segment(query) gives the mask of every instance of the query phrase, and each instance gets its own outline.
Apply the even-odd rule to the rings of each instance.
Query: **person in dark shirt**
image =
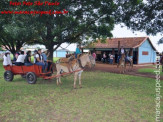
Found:
[[[31,61],[31,51],[28,51],[26,57],[25,56],[25,60],[24,63],[25,61],[25,66],[32,66],[33,64]]]

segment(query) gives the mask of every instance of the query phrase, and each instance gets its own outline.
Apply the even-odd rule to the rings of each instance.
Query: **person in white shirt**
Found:
[[[3,64],[4,66],[8,66],[8,65],[12,66],[12,64],[10,56],[10,51],[6,51],[3,57]]]
[[[35,64],[41,66],[42,66],[42,71],[45,72],[47,71],[45,71],[47,67],[47,65],[45,63],[41,54],[41,49],[38,49],[38,52],[35,56],[35,60],[36,58],[35,62],[36,60]]]
[[[114,57],[111,53],[110,55],[110,64],[113,64],[113,59]]]
[[[107,62],[106,61],[106,57],[107,59],[105,51],[103,54],[103,63]]]
[[[16,66],[20,66],[24,65],[25,55],[24,56],[24,51],[21,51],[21,53],[18,57],[15,63]]]
[[[121,46],[118,56],[117,61],[118,64],[119,62],[119,61],[121,57],[121,55],[126,53],[124,48],[125,47]]]

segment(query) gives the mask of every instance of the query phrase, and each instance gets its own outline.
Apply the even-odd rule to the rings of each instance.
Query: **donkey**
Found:
[[[118,62],[117,67],[121,66],[120,67],[120,73],[125,73],[126,69],[125,56],[125,54],[122,54],[120,59],[119,60],[119,64]]]
[[[82,88],[81,77],[83,71],[85,66],[88,64],[89,64],[89,67],[94,67],[95,65],[95,60],[92,55],[88,54],[82,54],[77,58],[79,59],[74,59],[69,62],[71,63],[64,63],[60,62],[60,61],[59,59],[56,63],[57,75],[59,75],[57,78],[57,85],[62,84],[60,76],[60,74],[64,73],[62,72],[66,73],[70,73],[68,72],[74,73],[74,87],[76,90],[76,81],[78,77],[79,79],[79,84],[80,88]]]

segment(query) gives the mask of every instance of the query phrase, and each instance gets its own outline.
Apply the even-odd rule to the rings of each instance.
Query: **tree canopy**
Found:
[[[147,3],[144,3],[140,0],[108,0],[110,1],[102,0],[57,0],[61,4],[54,6],[55,5],[33,6],[35,5],[27,6],[9,6],[9,1],[2,0],[0,6],[2,10],[8,10],[41,11],[68,11],[68,14],[61,14],[49,15],[45,14],[41,15],[37,14],[33,15],[22,15],[6,14],[8,15],[1,14],[0,25],[1,30],[0,35],[0,43],[4,42],[4,35],[6,40],[12,45],[18,45],[18,43],[24,44],[26,43],[33,44],[37,43],[45,45],[47,49],[49,49],[51,53],[51,60],[53,55],[53,51],[57,49],[61,44],[66,42],[70,44],[76,42],[80,43],[84,40],[93,39],[101,37],[113,37],[111,32],[113,29],[115,24],[121,23],[125,23],[125,25],[134,30],[145,30],[149,34],[155,34],[162,31],[162,22],[161,17],[163,12],[161,13],[162,10],[161,5],[162,4],[161,0],[147,0]],[[34,0],[30,0],[30,2],[37,2]],[[52,0],[47,0],[50,2],[55,2]],[[54,45],[57,48],[53,49]],[[4,43],[3,45],[8,45]]]

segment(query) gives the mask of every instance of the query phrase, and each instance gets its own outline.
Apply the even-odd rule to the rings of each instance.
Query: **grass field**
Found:
[[[89,121],[96,122],[110,121],[117,122],[123,121],[154,122],[155,120],[155,79],[117,74],[106,73],[98,72],[84,72],[82,76],[83,88],[73,89],[73,75],[66,77],[62,78],[63,84],[62,86],[56,86],[55,80],[46,81],[46,80],[38,79],[37,84],[33,85],[27,84],[26,80],[21,78],[20,76],[15,76],[13,82],[7,82],[3,80],[3,71],[2,64],[0,64],[0,122],[11,121],[29,122],[68,121],[91,122]],[[163,110],[162,101],[161,103],[161,113]],[[161,91],[162,97],[163,95]]]
[[[155,74],[155,72],[153,72],[158,70],[155,68],[156,69],[152,68],[142,68],[137,71],[141,73],[146,73]],[[160,72],[160,75],[163,76],[163,72]],[[162,68],[159,70],[162,71]]]

